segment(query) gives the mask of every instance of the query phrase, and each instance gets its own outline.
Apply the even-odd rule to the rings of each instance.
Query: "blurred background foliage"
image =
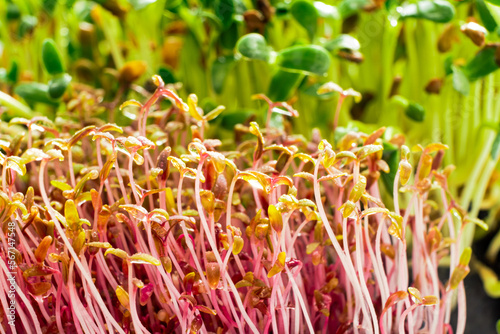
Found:
[[[291,120],[295,132],[310,138],[313,128],[319,128],[324,137],[332,141],[351,130],[370,132],[383,126],[387,127],[386,138],[398,138],[409,146],[441,141],[450,147],[444,157],[444,163],[456,166],[450,180],[449,189],[471,216],[483,218],[489,224],[488,245],[481,260],[490,267],[479,266],[479,272],[493,268],[499,271],[498,254],[500,247],[497,218],[500,207],[497,164],[500,150],[500,75],[498,70],[500,63],[500,0],[433,1],[363,0],[323,1],[235,0],[0,0],[0,90],[0,104],[4,105],[3,121],[18,116],[44,115],[54,120],[68,109],[78,109],[79,121],[84,123],[87,117],[98,117],[126,125],[136,116],[129,108],[120,112],[117,107],[126,99],[148,94],[154,87],[150,79],[156,72],[184,98],[190,93],[198,94],[201,108],[208,112],[221,103],[227,110],[212,123],[211,135],[232,139],[234,125],[265,117],[267,106],[261,101],[252,100],[252,94],[264,93],[275,101],[288,101],[299,113],[299,117]],[[340,110],[339,127],[333,131],[334,112],[339,98],[339,93],[318,94],[317,89],[327,81],[333,81],[345,89],[352,88],[362,94],[361,100],[347,99]],[[492,282],[491,295],[500,294],[494,270],[482,276]],[[385,157],[387,161],[399,161],[396,141],[392,153]],[[75,96],[86,98],[84,105],[75,103]],[[472,242],[473,226],[469,223],[468,242]],[[284,126],[278,117],[272,120],[276,126]],[[486,232],[476,232],[476,238],[484,237]],[[24,104],[8,99],[11,94]]]

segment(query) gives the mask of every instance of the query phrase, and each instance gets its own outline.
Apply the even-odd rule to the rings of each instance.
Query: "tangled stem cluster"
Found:
[[[134,101],[125,103],[141,108],[137,122],[126,128],[97,122],[75,132],[62,125],[58,127],[45,118],[11,120],[27,129],[26,137],[12,137],[9,146],[2,141],[0,218],[3,228],[1,247],[0,304],[7,310],[8,263],[16,262],[18,315],[15,328],[8,326],[5,314],[0,311],[3,332],[34,333],[270,333],[416,333],[423,329],[432,334],[451,330],[450,315],[453,294],[458,291],[458,334],[465,328],[465,294],[462,281],[469,271],[470,249],[461,250],[458,240],[466,223],[481,223],[468,218],[447,192],[447,178],[451,168],[440,168],[445,145],[433,144],[415,150],[414,158],[399,137],[384,138],[384,127],[369,135],[350,131],[333,145],[315,133],[311,143],[268,125],[261,131],[256,123],[240,124],[235,130],[243,140],[224,151],[219,140],[203,138],[208,122],[223,112],[221,107],[205,115],[192,94],[186,103],[156,77],[157,90],[144,105]],[[380,189],[382,175],[390,177],[393,194]],[[443,258],[449,258],[444,277],[438,275],[438,268]],[[16,236],[16,250],[8,253],[10,233]],[[383,157],[388,147],[395,147],[396,160]],[[172,102],[158,117],[162,97]],[[291,106],[269,103],[289,109],[282,114],[298,116]],[[9,231],[12,220],[16,227]]]

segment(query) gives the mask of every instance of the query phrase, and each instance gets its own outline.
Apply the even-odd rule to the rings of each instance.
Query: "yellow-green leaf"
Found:
[[[346,201],[339,209],[339,211],[341,211],[343,215],[343,218],[346,218],[350,216],[355,209],[356,207],[355,203],[354,203],[351,201]]]
[[[208,113],[204,116],[205,121],[210,121],[214,119],[220,115],[225,109],[225,107],[223,106],[219,106],[217,107]]]
[[[116,161],[116,157],[114,155],[107,160],[103,166],[103,167],[100,172],[99,175],[101,182],[104,182],[107,178]]]
[[[281,232],[283,228],[283,221],[281,213],[279,212],[275,206],[271,204],[268,208],[268,214],[271,226],[277,233],[281,233]]]
[[[65,217],[67,225],[74,230],[74,226],[80,226],[80,218],[74,201],[72,200],[67,200],[65,203],[65,208],[64,213],[65,211]]]
[[[242,250],[244,246],[244,241],[242,237],[238,236],[234,236],[233,244],[233,248],[232,252],[234,256],[235,255],[239,254]]]
[[[78,131],[69,139],[67,143],[68,147],[72,147],[73,146],[79,141],[86,136],[92,134],[90,133],[94,132],[95,126],[93,125],[89,126],[88,126]]]
[[[362,218],[366,216],[367,216],[379,213],[388,214],[389,212],[389,210],[385,208],[376,207],[372,207],[364,210],[361,215]]]
[[[69,191],[73,189],[70,185],[65,182],[56,180],[53,180],[50,182],[52,186],[63,191]]]
[[[355,184],[350,193],[349,198],[350,201],[355,202],[359,201],[359,200],[363,194],[366,188],[367,180],[365,176],[359,174],[359,178],[357,183]]]
[[[439,303],[439,301],[438,297],[433,295],[429,295],[422,298],[422,304],[425,306],[431,306],[435,305]]]
[[[156,259],[156,258],[149,254],[143,253],[137,253],[129,257],[131,263],[142,264],[149,264],[157,266],[161,265],[161,264],[160,260]]]
[[[268,273],[268,278],[272,277],[281,272],[285,267],[286,253],[284,252],[280,252],[276,261],[273,266]]]
[[[86,243],[87,247],[103,248],[106,249],[112,248],[112,245],[108,242],[90,242]]]
[[[190,94],[188,97],[189,114],[196,120],[198,121],[202,121],[204,120],[198,109],[198,99],[196,95],[194,94]]]
[[[26,173],[26,167],[21,158],[16,156],[8,156],[6,160],[5,168],[13,170],[20,175],[25,175]]]
[[[320,244],[320,242],[314,242],[312,243],[307,245],[306,248],[306,254],[311,254],[314,250],[318,249],[317,248]]]
[[[375,145],[371,144],[373,145],[366,145],[361,148],[357,153],[357,158],[360,160],[362,160],[372,154],[379,152],[383,150],[383,146],[379,145]]]
[[[459,264],[463,266],[467,266],[469,264],[471,257],[472,251],[471,247],[468,247],[464,249],[461,255],[459,260]]]
[[[458,286],[469,273],[470,271],[469,267],[467,266],[458,265],[453,271],[449,282],[450,289],[456,289]]]
[[[120,249],[114,248],[110,248],[108,249],[107,249],[104,255],[107,256],[108,254],[112,254],[116,256],[125,260],[129,258],[128,254],[124,251]]]
[[[35,148],[31,148],[27,150],[21,155],[21,161],[23,164],[27,164],[33,161],[42,161],[40,160],[51,158],[46,153],[39,149]]]
[[[83,247],[84,247],[86,238],[85,231],[81,230],[77,237],[73,239],[72,246],[75,251],[76,254],[79,255]]]
[[[415,302],[419,301],[417,302],[421,303],[422,302],[422,298],[420,292],[417,288],[413,287],[409,287],[408,290],[408,291],[412,297],[416,300]]]
[[[129,298],[129,296],[127,292],[123,287],[119,285],[116,289],[115,291],[118,299],[121,305],[127,309],[130,309]]]
[[[125,101],[125,102],[120,105],[119,110],[121,110],[128,106],[135,106],[141,108],[142,108],[142,104],[141,103],[137,101],[132,99],[132,100]],[[99,130],[102,131],[102,129]]]

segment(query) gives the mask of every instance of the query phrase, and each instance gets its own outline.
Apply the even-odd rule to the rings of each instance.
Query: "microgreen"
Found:
[[[292,134],[267,122],[264,137],[257,123],[252,122],[234,148],[238,154],[219,148],[221,142],[204,137],[211,118],[223,112],[222,106],[204,116],[193,94],[185,102],[155,76],[158,88],[145,102],[126,102],[124,106],[139,105],[141,115],[133,125],[124,128],[99,122],[75,131],[40,118],[12,120],[13,126],[24,126],[31,134],[16,151],[3,152],[0,215],[3,229],[2,246],[7,249],[8,223],[13,222],[17,237],[17,256],[19,329],[87,333],[113,331],[143,333],[165,331],[187,332],[296,332],[337,331],[350,326],[356,330],[377,333],[425,330],[435,333],[449,328],[453,294],[458,290],[459,313],[465,302],[463,279],[468,274],[471,251],[459,242],[466,225],[483,223],[467,214],[450,195],[447,185],[448,171],[441,166],[443,152],[448,146],[438,143],[419,148],[415,154],[402,144],[399,164],[388,166],[383,159],[386,141],[394,139],[384,135],[385,127],[368,134],[354,131],[346,133],[336,144],[320,138],[315,142],[293,139]],[[165,128],[181,116],[187,124],[169,136],[168,144],[150,141],[151,135],[163,130],[148,121],[154,104],[162,95],[172,99]],[[393,199],[389,201],[380,195],[380,174],[396,167]],[[268,104],[268,114],[276,108],[293,115],[297,112],[286,102],[274,102],[260,95]],[[439,279],[438,266],[449,255],[448,282]],[[328,83],[328,87],[344,96],[359,94]],[[466,317],[459,317],[458,328],[462,328]],[[51,137],[38,129],[50,128]],[[431,205],[439,196],[441,205]]]

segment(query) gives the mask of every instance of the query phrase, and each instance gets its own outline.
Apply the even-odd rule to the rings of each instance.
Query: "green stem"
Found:
[[[11,96],[1,91],[0,92],[0,102],[3,106],[7,107],[7,112],[14,116],[27,118],[29,119],[36,115],[29,107],[23,104]]]
[[[100,26],[110,47],[112,57],[114,62],[117,69],[121,69],[124,64],[124,61],[119,47],[116,40],[116,36],[113,35],[112,27],[116,27],[117,25],[116,19],[112,15],[107,13],[102,9],[100,14],[108,16],[104,20],[104,17]]]

